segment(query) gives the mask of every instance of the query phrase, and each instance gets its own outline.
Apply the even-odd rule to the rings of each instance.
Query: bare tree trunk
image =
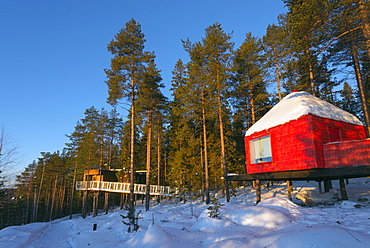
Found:
[[[131,123],[130,152],[130,191],[129,204],[132,209],[134,208],[135,197],[134,196],[134,177],[135,173],[134,168],[134,159],[135,131],[135,84],[133,78],[131,81],[131,88],[132,86],[131,93]]]
[[[35,222],[37,217],[36,218],[37,208],[37,188],[35,188],[33,202],[33,204],[32,217],[30,222]]]
[[[66,187],[66,183],[63,177],[63,185],[60,189],[60,199],[59,197],[60,203],[59,201],[58,218],[59,218],[66,215],[67,212],[65,206],[66,208],[65,203],[65,201],[66,189],[67,191]]]
[[[161,133],[160,126],[161,128],[160,122],[158,126],[157,143],[157,178],[157,183],[158,185],[162,185],[162,178],[161,161]],[[158,199],[158,204],[161,200],[161,196],[159,195],[157,199]]]
[[[363,0],[359,0],[359,13],[361,20],[362,32],[365,39],[366,49],[368,57],[370,58],[370,24],[368,18],[368,12],[365,5],[365,1]],[[366,1],[367,3],[367,0]]]
[[[27,193],[26,213],[25,220],[23,224],[25,224],[29,223],[29,212],[30,196],[30,192]]]
[[[313,69],[312,65],[311,54],[309,50],[310,49],[306,49],[306,51],[305,52],[308,59],[309,72],[310,88],[311,86],[312,95],[316,96],[315,84],[314,79]]]
[[[224,130],[222,114],[221,90],[220,87],[219,71],[217,70],[216,80],[217,82],[217,99],[219,123],[220,131],[221,154],[221,162],[223,171],[225,192],[226,194],[226,199],[228,203],[230,201],[229,184],[228,186],[227,176],[228,174],[226,161],[225,142],[224,138],[225,138],[224,134]]]
[[[366,126],[366,133],[368,138],[370,138],[370,121],[368,105],[367,105],[363,84],[363,80],[360,65],[359,59],[356,47],[354,43],[352,43],[352,55],[355,73],[357,82],[363,110]]]
[[[36,222],[37,221],[38,209],[39,203],[41,192],[42,187],[43,183],[45,167],[45,163],[43,160],[43,167],[41,179],[39,187],[39,189],[36,200],[36,206],[34,210],[34,220],[32,221]]]
[[[251,94],[250,99],[249,103],[250,101],[251,111],[252,125],[256,122],[256,118],[255,109],[254,99],[252,95]]]
[[[205,175],[205,198],[206,204],[209,204],[210,202],[209,181],[209,177],[208,158],[207,137],[206,119],[204,105],[205,104],[204,93],[203,88],[201,93],[202,105],[202,117],[203,135],[204,155]]]
[[[54,205],[56,205],[55,202],[56,200],[55,199],[57,188],[58,176],[56,176],[53,190],[51,202],[50,215],[49,221],[51,221],[53,218],[54,209]]]
[[[227,179],[228,171],[227,173],[226,154],[225,150],[224,131],[222,113],[221,102],[220,91],[218,91],[218,112],[219,118],[220,132],[221,152],[221,159],[224,177],[224,184],[226,192],[226,199],[228,203],[230,200],[229,187]]]
[[[162,174],[161,167],[161,136],[161,132],[158,128],[157,141],[157,172],[157,184],[160,185],[161,185],[162,181],[161,174]]]
[[[275,71],[277,83],[278,95],[279,101],[281,101],[282,100],[281,87],[280,70],[278,61],[276,58],[275,63]],[[273,49],[276,50],[276,48]]]
[[[47,196],[45,202],[44,200],[45,204],[45,209],[46,209],[44,213],[43,212],[44,216],[43,217],[44,221],[49,221],[50,208],[52,195],[53,186],[52,179],[50,180],[49,189],[47,191]]]
[[[72,219],[73,212],[73,208],[74,192],[75,190],[74,189],[76,182],[76,168],[74,171],[73,184],[72,182],[71,192],[70,207],[69,211],[70,213],[70,219]]]
[[[151,146],[152,126],[152,110],[149,110],[148,113],[148,122],[147,145],[146,164],[146,187],[145,204],[145,208],[147,212],[149,210],[150,194],[150,180],[151,160]]]

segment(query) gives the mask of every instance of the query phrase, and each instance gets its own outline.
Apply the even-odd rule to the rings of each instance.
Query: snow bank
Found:
[[[288,122],[294,120],[298,119],[300,117],[310,114],[320,117],[336,120],[358,125],[362,125],[361,121],[353,115],[337,107],[314,96],[306,92],[293,92],[285,97],[269,111],[258,121],[250,128],[247,131],[245,135],[248,136],[254,133],[274,127]]]
[[[306,227],[298,228],[294,225],[294,230],[291,229],[275,233],[262,236],[255,239],[246,246],[238,246],[241,247],[253,247],[257,248],[261,247],[277,248],[281,247],[288,248],[297,248],[295,247],[306,248],[319,247],[324,248],[328,247],[343,248],[365,248],[369,247],[370,241],[370,236],[359,232],[349,230],[336,226],[330,226],[324,225],[322,226],[313,228],[311,227]]]
[[[259,206],[269,207],[280,211],[281,212],[294,219],[298,219],[301,214],[300,208],[299,206],[295,204],[287,198],[281,197],[272,197],[274,198],[270,198],[262,200],[258,205]]]
[[[256,227],[273,228],[277,228],[289,224],[292,220],[289,216],[284,213],[288,210],[279,210],[275,208],[268,207],[262,206],[246,206],[244,207],[232,207],[227,209],[223,211],[223,217],[227,218],[231,220],[238,225],[245,226]]]
[[[134,237],[127,241],[126,245],[130,247],[136,247],[157,248],[171,248],[176,247],[176,244],[173,236],[172,238],[163,228],[156,224],[150,224],[147,230],[140,230]]]
[[[13,226],[5,228],[0,232],[0,247],[12,248],[16,248],[25,247],[28,243],[31,238],[35,233],[40,232],[46,228],[47,227],[47,223],[32,223],[27,225],[21,226]]]

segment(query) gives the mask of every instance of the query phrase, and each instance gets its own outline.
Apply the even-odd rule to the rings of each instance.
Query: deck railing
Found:
[[[109,182],[105,181],[76,181],[76,190],[81,190],[102,191],[122,193],[130,193],[130,183]],[[172,196],[176,195],[180,192],[177,188],[173,188],[166,186],[154,185],[150,185],[150,195],[155,195]],[[146,184],[134,184],[134,194],[146,194]]]

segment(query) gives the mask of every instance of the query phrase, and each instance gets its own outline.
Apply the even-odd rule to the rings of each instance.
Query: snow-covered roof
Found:
[[[271,109],[258,121],[248,129],[245,135],[248,136],[254,133],[274,127],[288,122],[309,114],[316,116],[345,122],[358,125],[363,125],[359,119],[353,115],[337,107],[314,96],[306,92],[300,91],[302,92],[294,92],[290,94],[285,97],[277,104]]]

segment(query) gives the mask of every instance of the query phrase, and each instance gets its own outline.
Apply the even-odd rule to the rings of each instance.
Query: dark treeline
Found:
[[[0,227],[37,221],[47,221],[81,211],[81,193],[73,190],[75,181],[82,180],[83,170],[94,167],[117,168],[129,171],[147,169],[146,185],[155,184],[184,188],[191,192],[202,190],[208,204],[211,190],[228,189],[222,178],[226,173],[245,173],[245,161],[243,133],[284,96],[294,90],[303,90],[344,109],[358,117],[369,127],[370,77],[369,68],[370,42],[369,2],[365,0],[302,1],[298,0],[284,0],[288,11],[278,17],[278,23],[269,25],[264,36],[260,38],[247,33],[240,47],[235,47],[232,41],[232,34],[224,31],[221,24],[216,23],[206,28],[204,36],[200,41],[182,40],[183,48],[188,53],[187,64],[179,59],[174,66],[171,87],[172,96],[170,101],[160,92],[164,85],[156,65],[154,52],[145,50],[145,39],[139,23],[132,19],[116,35],[108,45],[108,50],[112,53],[111,68],[106,69],[108,92],[107,102],[113,106],[112,111],[92,107],[86,110],[85,115],[77,124],[74,132],[68,135],[70,141],[62,152],[46,153],[28,166],[18,177],[13,199],[2,197]],[[128,113],[119,113],[117,109],[126,109]]]

